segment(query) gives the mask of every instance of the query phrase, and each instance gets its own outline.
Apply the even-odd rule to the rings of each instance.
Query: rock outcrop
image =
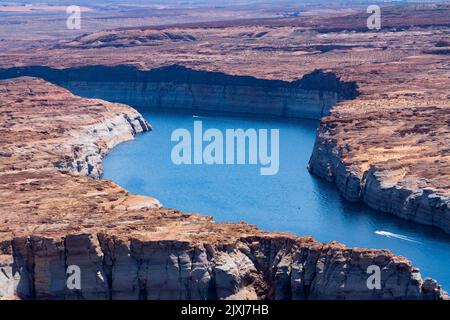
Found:
[[[313,153],[309,165],[309,170],[313,173],[335,183],[344,198],[350,201],[360,201],[379,211],[390,213],[407,220],[436,227],[450,234],[450,195],[448,191],[448,178],[450,174],[450,162],[448,144],[450,116],[450,106],[447,100],[429,100],[426,105],[411,107],[419,101],[399,101],[397,106],[390,106],[388,101],[380,100],[378,105],[361,112],[359,103],[347,103],[336,108],[329,117],[324,118],[321,123]]]
[[[145,230],[144,222],[151,216],[156,217],[156,212],[141,212],[140,236],[132,232],[129,236],[121,235],[110,229],[80,234],[72,233],[60,238],[47,235],[16,238],[3,244],[3,261],[0,266],[3,272],[3,295],[5,290],[22,298],[37,299],[185,299],[194,300],[217,299],[296,299],[443,299],[443,292],[435,281],[429,279],[422,281],[420,274],[406,259],[394,256],[389,251],[360,249],[351,249],[336,243],[324,244],[318,243],[309,238],[295,238],[285,235],[268,235],[246,225],[222,226],[220,230],[230,236],[225,242],[214,239],[207,241],[198,238],[206,235],[199,227],[210,224],[209,233],[216,236],[219,230],[210,220],[191,216],[185,216],[187,225],[178,230],[184,232],[188,230],[201,232],[197,238],[178,239],[175,235],[159,239],[157,231]],[[72,265],[78,266],[81,271],[81,290],[69,290],[66,284],[67,278],[66,269]],[[368,290],[366,269],[373,264],[381,268],[381,289]],[[184,218],[178,212],[159,210],[158,214],[175,219]],[[169,227],[163,218],[161,229],[165,230]]]
[[[2,145],[0,157],[0,171],[32,169],[39,169],[51,166],[60,169],[66,169],[99,179],[102,173],[102,158],[108,150],[120,143],[132,139],[136,134],[151,130],[150,126],[140,114],[126,106],[93,99],[81,99],[61,88],[44,86],[42,80],[32,79],[21,79],[16,81],[2,82],[0,94],[2,95],[2,124],[4,128],[1,139]],[[28,120],[15,122],[12,119],[18,108],[20,108],[21,117]],[[99,118],[97,113],[107,112],[109,117]],[[28,96],[29,100],[25,102],[23,96]],[[52,124],[45,125],[48,120]],[[72,121],[75,116],[78,121]],[[61,104],[64,99],[63,109]]]
[[[165,32],[150,30],[137,30],[139,29],[130,30],[124,29],[126,30],[114,30],[104,31],[92,34],[85,34],[67,43],[57,45],[56,48],[83,48],[81,49],[92,48],[119,47],[152,46],[167,42],[173,42],[196,41],[195,37],[191,35],[183,33]]]
[[[408,260],[385,250],[353,249],[337,243],[321,244],[308,237],[303,238],[281,233],[267,233],[244,223],[216,223],[209,217],[162,208],[157,200],[128,193],[112,182],[96,179],[100,172],[101,158],[113,145],[132,138],[136,133],[149,130],[149,125],[132,108],[99,100],[78,98],[65,90],[35,78],[21,78],[0,82],[1,137],[0,180],[0,299],[208,299],[443,299],[447,296],[433,279],[422,280],[420,273]],[[377,265],[381,271],[380,289],[369,289],[367,267]],[[80,289],[68,289],[68,267],[79,267],[81,284]],[[94,156],[96,161],[76,161]],[[95,168],[89,171],[89,163]]]

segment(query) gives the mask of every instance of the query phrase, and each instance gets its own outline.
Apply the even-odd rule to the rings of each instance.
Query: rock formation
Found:
[[[439,285],[432,279],[422,280],[420,273],[409,261],[386,250],[353,249],[337,243],[321,244],[308,237],[303,238],[281,233],[267,233],[244,223],[214,223],[210,217],[163,208],[156,199],[130,194],[112,182],[96,179],[101,171],[101,158],[113,146],[149,129],[148,123],[130,107],[94,99],[83,99],[42,80],[30,78],[0,81],[0,151],[0,298],[45,299],[330,299],[441,299],[447,297]],[[68,267],[74,265],[81,269],[81,290],[69,290],[66,284]],[[371,264],[381,268],[381,289],[370,290],[367,286],[367,269]]]
[[[172,109],[199,110],[212,112],[241,113],[258,114],[317,119],[329,114],[330,108],[340,101],[356,97],[358,93],[354,82],[344,82],[333,74],[316,71],[292,82],[262,79],[246,76],[233,76],[218,72],[199,71],[176,65],[144,71],[128,66],[90,66],[78,68],[56,69],[35,66],[0,70],[0,80],[20,76],[31,76],[41,78],[64,87],[79,96],[99,98],[131,105],[141,110],[150,109]]]
[[[381,100],[375,105],[369,107],[365,105],[362,113],[360,103],[345,104],[334,109],[330,117],[323,118],[309,166],[310,171],[330,181],[335,182],[342,195],[349,201],[362,201],[377,210],[393,214],[404,219],[439,228],[450,234],[450,195],[448,191],[450,170],[448,145],[450,113],[449,100],[429,100],[422,106],[420,99],[409,99],[402,101],[396,101],[395,107],[389,101]]]
[[[132,31],[126,30],[113,30],[84,35],[79,37],[68,43],[56,46],[59,47],[65,47],[70,48],[74,47],[79,48],[92,48],[115,47],[128,47],[154,45],[162,42],[195,41],[195,37],[188,34],[168,32],[162,32],[150,30],[130,30]]]

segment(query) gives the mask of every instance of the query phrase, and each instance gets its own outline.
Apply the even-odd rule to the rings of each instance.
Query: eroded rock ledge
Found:
[[[393,101],[382,99],[370,105],[364,105],[359,101],[348,102],[334,109],[331,115],[322,120],[313,153],[309,165],[309,170],[315,174],[335,183],[343,196],[349,201],[360,201],[377,210],[393,214],[407,220],[436,227],[450,234],[450,194],[449,190],[450,162],[449,140],[450,134],[450,107],[449,100],[436,98],[424,101],[420,99],[408,99]]]
[[[353,249],[337,243],[321,244],[308,237],[303,238],[281,233],[267,233],[244,223],[214,223],[210,217],[161,208],[157,200],[128,193],[112,182],[92,178],[100,175],[102,156],[116,144],[133,138],[136,133],[149,130],[149,126],[136,111],[126,106],[93,99],[82,99],[42,80],[31,78],[0,81],[0,179],[0,298],[46,299],[223,299],[441,299],[447,296],[433,279],[422,280],[420,273],[409,261],[386,250]],[[69,265],[78,265],[82,271],[82,287],[78,292],[66,289],[66,270]],[[368,265],[377,265],[382,269],[381,290],[367,290]]]

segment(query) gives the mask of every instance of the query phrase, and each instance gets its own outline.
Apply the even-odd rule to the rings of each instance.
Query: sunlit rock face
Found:
[[[19,75],[35,75],[70,88],[82,95],[116,99],[138,107],[202,108],[226,111],[261,112],[315,118],[328,114],[327,110],[337,102],[329,118],[321,122],[316,148],[310,162],[310,172],[335,182],[345,198],[352,201],[363,201],[372,207],[418,223],[428,224],[449,232],[450,165],[448,139],[450,76],[448,67],[450,6],[445,4],[413,5],[383,7],[383,23],[380,31],[367,29],[367,14],[364,10],[348,15],[334,13],[290,18],[239,20],[131,28],[93,32],[74,39],[27,44],[19,41],[1,41],[0,78],[8,78]],[[252,81],[253,96],[243,82],[238,86],[218,82],[216,71],[231,75],[274,80],[270,86]],[[354,90],[329,84],[332,77],[316,78],[316,70],[325,70],[334,74],[347,83],[356,83],[359,94],[354,100]],[[169,77],[150,81],[136,81],[139,72],[130,69],[146,71],[154,76],[159,67]],[[196,73],[169,66],[179,64],[200,71],[198,78],[208,79],[207,83],[194,81]],[[16,28],[27,32],[31,25],[24,23]],[[295,85],[300,77],[313,85]],[[96,80],[99,88],[95,94],[90,91]],[[64,78],[69,70],[77,70]],[[80,76],[80,68],[86,72]],[[99,65],[111,67],[101,69]]]
[[[30,299],[165,299],[194,300],[217,299],[292,299],[296,300],[315,299],[440,299],[445,297],[438,284],[430,279],[423,281],[419,272],[406,259],[394,256],[390,252],[381,250],[351,249],[337,243],[323,245],[308,238],[296,238],[273,234],[246,235],[236,242],[224,243],[188,240],[143,240],[132,236],[128,239],[110,229],[108,233],[65,235],[61,238],[43,237],[16,238],[10,243],[13,254],[8,264],[0,265],[2,269],[10,279],[1,281],[3,298],[8,298],[7,293]],[[369,290],[366,283],[367,275],[366,268],[371,265],[378,265],[382,270],[382,287],[378,290]],[[66,270],[69,265],[79,266],[82,271],[79,290],[69,290],[66,284],[67,279]],[[238,236],[237,230],[226,229],[228,238]],[[198,228],[195,224],[190,228]],[[14,272],[11,267],[17,268]]]

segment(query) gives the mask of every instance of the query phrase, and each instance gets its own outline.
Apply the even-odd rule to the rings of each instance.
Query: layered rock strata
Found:
[[[391,106],[389,101],[381,100],[375,105],[365,108],[365,112],[359,112],[360,104],[356,103],[338,106],[331,115],[322,120],[313,152],[309,164],[309,170],[315,174],[335,183],[341,193],[347,200],[363,202],[377,210],[393,214],[404,219],[439,228],[450,234],[450,196],[449,192],[450,158],[449,142],[450,136],[450,106],[447,100],[429,100],[423,105],[418,105],[418,100],[397,101],[395,106]]]
[[[320,71],[313,72],[296,81],[291,82],[276,80],[259,79],[252,77],[227,75],[223,73],[199,71],[176,65],[144,71],[128,66],[119,66],[113,67],[97,66],[63,69],[54,69],[47,67],[25,67],[0,70],[0,80],[20,76],[31,76],[41,78],[64,87],[79,96],[99,98],[131,105],[141,110],[148,109],[180,109],[198,111],[257,114],[317,119],[329,114],[330,108],[340,101],[356,97],[358,93],[355,82],[344,82],[333,74]]]
[[[66,90],[44,84],[42,80],[22,78],[16,81],[2,82],[0,94],[2,95],[2,127],[0,159],[0,172],[46,168],[50,166],[59,169],[66,169],[99,179],[102,173],[101,160],[107,151],[122,142],[133,139],[134,135],[151,130],[150,126],[140,114],[126,106],[107,102],[96,99],[82,99],[72,95]],[[16,113],[20,114],[19,121],[13,121]]]
[[[1,137],[0,146],[0,298],[45,299],[322,299],[442,299],[447,296],[433,279],[423,280],[419,272],[409,261],[386,250],[353,249],[337,243],[321,244],[308,237],[303,238],[281,233],[267,233],[244,223],[216,223],[209,217],[162,208],[157,200],[128,193],[112,182],[96,179],[101,171],[101,157],[115,145],[151,128],[138,113],[127,106],[73,96],[67,91],[33,77],[0,82]],[[71,291],[66,284],[68,267],[76,265],[81,269],[81,289]],[[381,289],[370,290],[367,285],[367,269],[371,264],[381,268]]]

